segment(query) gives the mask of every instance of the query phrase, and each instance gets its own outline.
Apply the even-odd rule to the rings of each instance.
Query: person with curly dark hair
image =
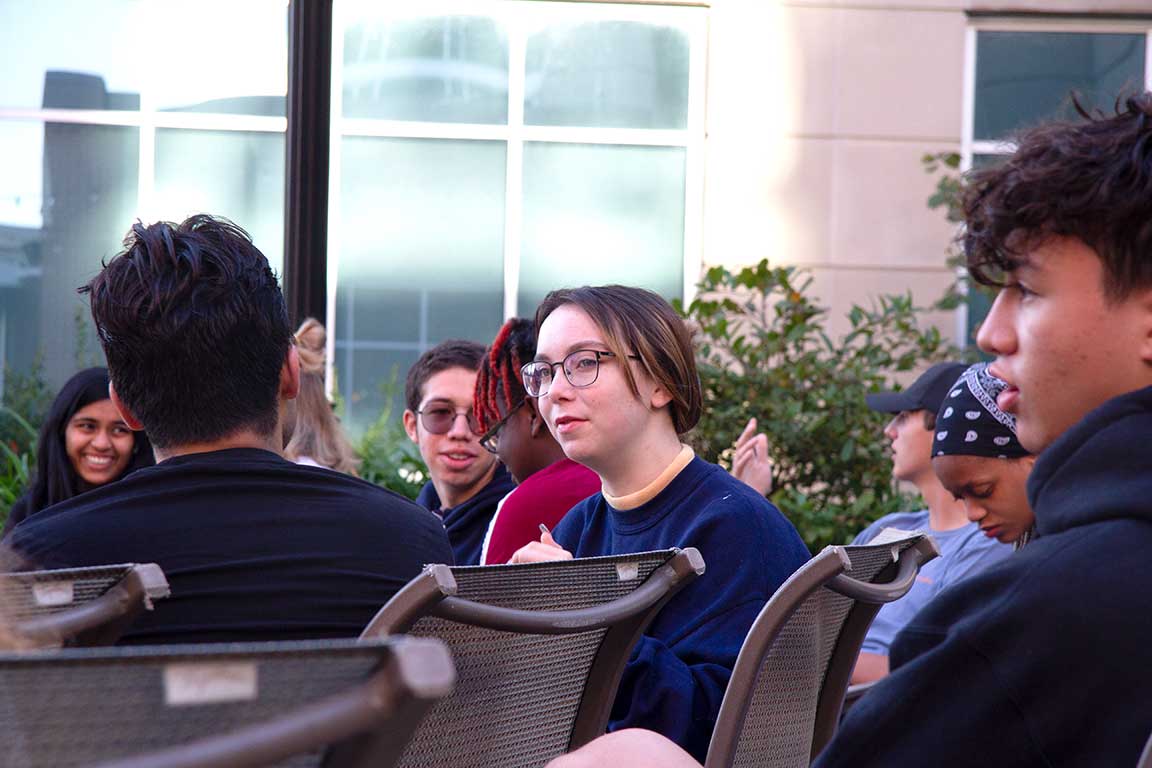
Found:
[[[481,446],[498,456],[519,485],[499,505],[489,527],[482,553],[482,564],[506,563],[518,549],[539,538],[541,524],[551,530],[574,505],[600,491],[600,480],[592,470],[567,458],[545,423],[535,399],[528,396],[521,380],[520,368],[532,360],[537,347],[534,321],[524,318],[512,318],[504,324],[484,357],[477,379],[474,401],[476,421],[485,434],[480,439]]]
[[[129,428],[147,430],[159,463],[45,510],[14,529],[8,540],[16,551],[39,568],[72,567],[128,562],[156,562],[165,570],[174,598],[142,618],[123,635],[127,643],[207,642],[356,636],[390,597],[431,562],[451,562],[452,556],[440,520],[404,498],[354,477],[287,461],[282,455],[281,405],[299,392],[300,366],[281,290],[267,260],[242,229],[223,219],[200,214],[180,223],[134,224],[120,251],[82,291],[90,295],[92,314],[110,369],[110,397]]]
[[[1152,545],[1152,264],[1152,92],[1121,101],[1115,117],[1087,116],[1085,122],[1048,124],[1024,133],[1007,163],[972,174],[964,201],[968,266],[974,278],[1003,286],[978,334],[979,347],[996,358],[987,371],[1005,382],[996,397],[996,408],[1014,417],[1021,449],[1038,455],[1026,485],[1036,524],[1034,539],[1016,554],[938,595],[896,638],[891,653],[893,671],[853,707],[816,763],[817,768],[909,765],[958,766],[1135,766],[1152,731],[1152,611],[1147,609],[1152,580],[1148,560]],[[637,768],[693,765],[684,752],[653,733],[630,731],[612,734],[553,764],[557,768],[626,764]],[[982,440],[979,428],[964,425],[961,442]]]

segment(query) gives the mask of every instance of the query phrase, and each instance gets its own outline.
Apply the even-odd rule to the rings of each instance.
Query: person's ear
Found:
[[[281,400],[288,400],[295,399],[299,393],[300,383],[300,373],[298,352],[295,344],[290,344],[286,357],[280,373],[280,379],[278,395]]]
[[[526,397],[524,406],[523,406],[529,417],[529,433],[531,438],[537,438],[542,433],[550,436],[545,423],[536,406],[534,399],[530,397]]]
[[[403,414],[403,422],[404,428],[410,440],[415,443],[418,443],[417,428],[417,416],[411,409],[406,409]]]
[[[121,400],[111,382],[109,384],[109,396],[112,402],[119,412],[126,425],[133,431],[144,431],[144,426],[126,406]]]
[[[1152,365],[1152,289],[1148,289],[1143,292],[1139,299],[1142,310],[1141,314],[1143,321],[1143,333],[1141,351],[1141,359],[1146,364]]]
[[[651,410],[657,410],[670,404],[673,400],[672,396],[664,386],[657,384],[654,387],[650,400]]]

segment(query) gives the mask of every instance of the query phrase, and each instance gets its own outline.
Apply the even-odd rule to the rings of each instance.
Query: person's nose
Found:
[[[1016,351],[1017,339],[1013,326],[1015,309],[1012,303],[1012,296],[1010,290],[1002,290],[997,296],[985,320],[981,324],[976,338],[979,348],[986,353],[1000,357],[1010,355]]]
[[[90,442],[90,446],[98,450],[107,450],[112,448],[113,444],[109,434],[106,430],[98,429]]]
[[[898,417],[890,420],[883,430],[883,434],[891,441],[895,441],[897,434],[897,429],[896,429]]]
[[[557,366],[554,370],[554,375],[552,379],[547,394],[543,397],[547,397],[554,401],[570,400],[575,389],[570,382],[566,374],[562,369],[562,366]]]
[[[977,523],[983,519],[987,515],[987,511],[978,502],[965,498],[964,503],[967,518],[972,522]]]
[[[469,425],[470,410],[462,410],[455,413],[453,418],[452,425],[448,433],[449,437],[456,439],[468,440],[476,437],[473,433]]]

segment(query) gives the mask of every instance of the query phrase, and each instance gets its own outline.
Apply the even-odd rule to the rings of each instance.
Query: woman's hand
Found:
[[[541,535],[540,541],[530,543],[519,549],[511,558],[510,563],[522,563],[541,562],[561,560],[571,560],[573,555],[556,543],[550,532],[545,529]]]

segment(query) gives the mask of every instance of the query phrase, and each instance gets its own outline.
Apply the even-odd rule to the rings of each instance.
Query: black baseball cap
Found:
[[[866,403],[872,410],[889,413],[898,413],[904,411],[926,410],[935,414],[950,390],[967,368],[966,364],[958,362],[942,362],[932,366],[907,388],[900,391],[887,391],[865,395]]]

